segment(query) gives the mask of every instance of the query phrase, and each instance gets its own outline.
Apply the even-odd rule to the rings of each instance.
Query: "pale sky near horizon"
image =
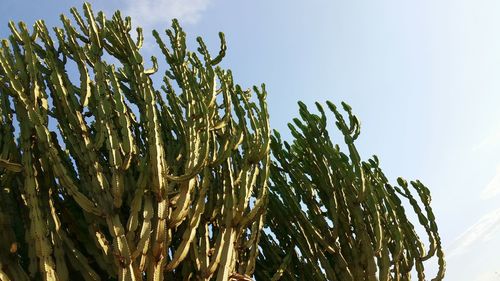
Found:
[[[500,1],[473,0],[367,1],[301,1],[157,0],[91,1],[96,11],[102,9],[110,16],[116,8],[133,17],[133,23],[140,25],[149,33],[153,28],[163,30],[169,26],[172,18],[177,17],[193,42],[196,36],[202,36],[212,51],[218,51],[218,32],[223,31],[227,37],[228,50],[224,65],[232,69],[236,82],[246,87],[264,82],[267,86],[271,126],[284,134],[287,130],[286,124],[298,115],[297,100],[303,100],[312,110],[314,101],[347,101],[362,123],[361,135],[357,143],[364,160],[374,154],[379,156],[383,170],[393,183],[398,175],[408,179],[419,179],[431,189],[434,209],[447,257],[447,281],[500,281]],[[59,14],[68,12],[71,6],[81,7],[83,1],[47,1],[1,0],[0,5],[0,38],[9,35],[8,20],[23,20],[29,24],[42,17],[51,26],[59,25]],[[153,43],[145,48],[145,54],[154,54],[158,52]]]

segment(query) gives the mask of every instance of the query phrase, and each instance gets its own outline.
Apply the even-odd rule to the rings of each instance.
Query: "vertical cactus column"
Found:
[[[261,240],[261,251],[256,272],[257,280],[410,280],[412,275],[421,280],[427,280],[424,271],[424,262],[435,256],[440,267],[434,280],[442,280],[445,266],[444,257],[434,215],[430,205],[430,192],[420,181],[413,181],[409,186],[405,180],[398,178],[398,186],[391,186],[379,167],[379,162],[376,156],[366,162],[361,160],[354,143],[360,132],[360,123],[347,104],[341,104],[347,113],[346,119],[334,104],[327,102],[328,107],[335,114],[335,122],[349,152],[344,154],[338,145],[334,145],[327,130],[327,119],[323,107],[317,102],[318,115],[311,113],[304,104],[300,103],[300,119],[294,119],[294,124],[288,124],[294,139],[292,143],[283,142],[276,131],[271,142],[272,153],[276,160],[271,166],[269,203],[266,224]],[[427,234],[429,243],[427,250],[404,209],[402,199],[413,209],[423,232]]]
[[[31,31],[22,23],[10,23],[12,34],[8,40],[3,40],[0,52],[0,177],[0,226],[8,231],[0,233],[0,280],[227,280],[233,276],[253,276],[267,198],[270,136],[265,87],[246,90],[234,83],[231,72],[218,66],[226,52],[224,36],[220,33],[221,47],[217,56],[212,57],[200,37],[198,54],[187,50],[185,34],[176,20],[166,34],[170,44],[165,44],[158,32],[154,35],[168,65],[161,87],[156,87],[152,77],[158,72],[157,58],[151,57],[151,68],[147,68],[140,51],[143,42],[142,29],[136,28],[137,39],[131,37],[131,20],[116,13],[108,20],[103,13],[93,13],[89,4],[84,4],[83,13],[71,8],[73,21],[61,15],[62,26],[50,32],[43,21],[37,21]]]

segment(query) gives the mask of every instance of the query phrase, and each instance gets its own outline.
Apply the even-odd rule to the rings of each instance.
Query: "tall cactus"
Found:
[[[0,55],[0,180],[1,186],[0,223],[2,227],[0,243],[0,280],[191,280],[228,280],[231,275],[250,276],[254,270],[267,193],[270,134],[264,87],[246,91],[234,83],[231,72],[217,66],[225,54],[224,35],[220,34],[221,48],[218,56],[211,56],[200,37],[198,54],[186,50],[186,36],[176,21],[166,33],[170,42],[168,47],[157,32],[153,34],[168,64],[160,91],[155,88],[151,76],[158,71],[155,57],[151,58],[153,67],[148,69],[140,52],[143,39],[141,28],[137,29],[138,39],[131,38],[131,20],[116,13],[108,20],[103,13],[94,14],[86,3],[82,14],[75,9],[71,10],[75,24],[62,14],[62,28],[54,28],[55,40],[43,21],[37,21],[31,32],[24,23],[10,23],[12,34],[8,40],[3,40]],[[109,63],[111,57],[117,64]]]
[[[326,127],[325,113],[319,103],[320,116],[310,113],[301,103],[300,116],[290,128],[295,139],[291,145],[282,142],[277,132],[271,137],[264,85],[246,90],[234,82],[230,71],[219,67],[226,50],[224,35],[220,34],[221,46],[218,54],[212,58],[202,39],[198,38],[198,52],[187,51],[185,34],[176,20],[163,36],[154,30],[153,35],[167,65],[161,86],[153,78],[159,70],[156,56],[146,63],[140,52],[143,41],[142,28],[136,28],[137,38],[131,36],[131,19],[117,12],[108,20],[102,12],[94,14],[89,4],[84,4],[83,13],[71,8],[72,20],[61,15],[62,26],[50,32],[43,21],[37,21],[31,30],[23,23],[9,23],[12,34],[0,46],[0,281],[135,280],[312,280],[409,280],[414,268],[419,280],[424,280],[424,261],[436,255],[440,266],[436,280],[442,279],[444,272],[443,254],[427,188],[417,181],[410,184],[418,194],[417,200],[405,180],[398,179],[399,187],[390,185],[380,169],[377,158],[362,162],[353,143],[359,133],[359,122],[344,103],[349,116],[347,123],[335,106],[329,103],[349,150],[348,156],[331,142]],[[429,237],[430,248],[426,252],[400,201],[403,197],[407,199]]]
[[[410,184],[419,196],[415,198],[405,180],[398,178],[398,186],[391,186],[379,167],[379,162],[376,156],[366,162],[361,159],[353,143],[359,134],[360,123],[347,104],[341,104],[348,115],[347,121],[334,104],[327,102],[329,109],[334,113],[337,125],[348,149],[348,154],[343,153],[339,146],[333,144],[327,130],[327,117],[322,106],[316,102],[319,115],[311,113],[303,103],[299,103],[301,120],[297,118],[289,125],[293,138],[292,144],[282,141],[278,132],[274,133],[271,144],[272,153],[276,160],[271,166],[269,205],[266,226],[260,241],[261,251],[256,272],[257,280],[337,280],[342,281],[381,280],[409,280],[415,272],[419,280],[425,280],[424,261],[436,255],[440,270],[434,280],[441,280],[444,275],[444,256],[438,231],[430,204],[429,190],[417,180]],[[430,247],[426,250],[404,210],[401,198],[407,199],[428,236]]]

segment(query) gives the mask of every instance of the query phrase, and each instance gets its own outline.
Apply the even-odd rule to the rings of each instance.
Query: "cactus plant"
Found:
[[[427,188],[418,182],[412,182],[424,204],[423,211],[403,180],[398,187],[389,186],[375,159],[362,163],[352,142],[359,132],[358,120],[349,112],[350,124],[346,124],[331,103],[349,148],[350,158],[330,143],[325,127],[326,119],[309,113],[302,105],[300,111],[305,123],[295,120],[302,133],[291,126],[295,141],[291,146],[281,142],[277,133],[271,138],[265,86],[244,89],[233,81],[232,72],[219,66],[227,51],[224,35],[220,32],[221,50],[213,57],[200,37],[197,52],[187,50],[186,35],[175,19],[164,36],[153,30],[153,35],[167,65],[161,85],[154,79],[159,73],[158,59],[154,56],[149,63],[142,57],[143,31],[138,27],[133,39],[131,19],[117,12],[109,19],[102,12],[94,13],[89,4],[84,4],[82,12],[71,8],[72,20],[62,14],[62,25],[51,32],[41,19],[30,29],[23,23],[9,23],[11,36],[0,44],[0,280],[59,280],[253,280],[298,280],[307,274],[315,280],[374,280],[376,273],[383,280],[407,280],[412,267],[416,268],[419,279],[423,280],[423,260],[436,255],[443,266],[443,256]],[[430,238],[432,249],[425,253],[401,204],[400,197],[407,197]]]
[[[419,196],[415,198],[407,182],[399,177],[397,181],[399,186],[391,185],[381,170],[377,156],[362,162],[354,143],[360,132],[360,122],[346,103],[341,104],[348,115],[347,120],[333,103],[327,102],[329,108],[334,114],[336,123],[349,153],[342,152],[339,145],[334,145],[328,133],[326,113],[321,104],[315,103],[320,115],[310,113],[305,104],[300,102],[300,118],[293,119],[294,124],[288,124],[294,140],[291,144],[282,141],[279,133],[275,132],[271,140],[272,155],[276,160],[271,165],[269,202],[266,225],[260,243],[261,247],[256,274],[258,280],[395,280],[410,280],[415,273],[419,280],[425,280],[424,262],[432,257],[437,257],[439,269],[434,280],[441,280],[444,276],[445,262],[435,218],[430,203],[431,199],[429,191],[420,181],[412,181],[411,186]],[[429,246],[426,250],[414,226],[406,214],[402,199],[406,199],[416,215],[419,222],[428,235]]]
[[[146,68],[140,49],[143,41],[141,28],[137,28],[138,40],[131,38],[131,20],[116,13],[108,20],[103,13],[93,14],[90,5],[84,4],[83,15],[75,9],[71,10],[76,25],[62,15],[63,28],[54,28],[56,39],[52,37],[43,21],[37,21],[31,32],[22,22],[17,27],[11,22],[12,37],[2,42],[0,61],[1,187],[1,223],[3,227],[1,245],[1,280],[106,280],[110,277],[120,280],[173,280],[204,279],[227,280],[233,272],[249,276],[253,271],[267,194],[266,184],[269,164],[269,126],[264,87],[246,91],[234,83],[231,72],[218,66],[225,53],[225,41],[222,33],[220,54],[212,58],[200,37],[198,54],[186,50],[186,35],[175,20],[167,33],[170,43],[168,47],[156,31],[154,35],[168,64],[160,91],[154,87],[151,75],[158,71],[157,58],[151,57],[153,68]],[[76,76],[67,66],[71,63],[76,66]],[[108,62],[111,57],[117,60],[115,64]],[[15,131],[17,126],[20,130],[18,140]]]

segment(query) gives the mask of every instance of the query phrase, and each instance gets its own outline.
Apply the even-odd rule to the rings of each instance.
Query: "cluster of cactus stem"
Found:
[[[261,251],[258,260],[256,274],[259,280],[335,280],[343,281],[410,280],[415,273],[419,280],[427,280],[424,271],[424,261],[436,256],[439,268],[434,280],[442,280],[444,276],[445,262],[435,218],[430,205],[431,197],[428,189],[419,181],[410,182],[412,189],[404,179],[398,178],[399,187],[390,185],[381,170],[376,156],[366,162],[362,161],[354,143],[360,132],[360,123],[347,104],[341,103],[348,116],[346,119],[332,102],[327,102],[328,108],[335,114],[335,123],[344,139],[348,154],[343,153],[339,145],[333,144],[327,130],[327,116],[321,104],[315,103],[320,115],[311,113],[304,104],[299,102],[301,119],[295,118],[289,126],[293,137],[293,143],[283,142],[278,131],[272,136],[271,149],[274,161],[271,167],[269,186],[270,191],[266,227],[260,241]],[[415,229],[405,213],[402,198],[406,199],[416,215],[429,240],[429,246],[426,250]],[[416,191],[418,199],[413,196]]]
[[[300,112],[304,122],[295,120],[300,132],[292,126],[293,144],[282,143],[277,133],[271,137],[264,85],[247,90],[234,83],[231,72],[220,67],[226,48],[223,33],[219,53],[213,58],[200,37],[197,52],[187,51],[186,35],[175,19],[171,29],[166,30],[167,44],[155,30],[153,34],[167,64],[160,87],[155,87],[159,73],[157,57],[146,63],[140,52],[143,40],[141,27],[132,38],[131,19],[117,12],[108,20],[102,12],[95,14],[88,3],[83,5],[83,13],[71,8],[72,20],[61,15],[62,27],[50,31],[41,19],[30,29],[23,23],[9,23],[12,34],[0,47],[0,281],[43,280],[47,281],[92,280],[312,280],[377,280],[408,280],[414,267],[420,280],[424,280],[423,261],[437,255],[440,267],[437,279],[442,278],[444,267],[443,255],[427,189],[420,182],[411,182],[425,206],[423,211],[403,180],[399,181],[401,187],[390,186],[380,170],[376,158],[362,163],[353,143],[359,131],[357,120],[349,111],[349,125],[331,103],[340,129],[344,135],[351,154],[347,156],[331,143],[326,130],[326,119],[321,108],[321,116],[311,115],[302,104]],[[407,198],[429,236],[430,248],[427,252],[404,212],[400,197]]]
[[[0,56],[1,102],[1,192],[2,236],[1,279],[25,280],[79,280],[107,280],[106,275],[121,280],[227,280],[234,273],[249,275],[254,270],[266,202],[270,135],[264,88],[254,87],[254,94],[234,84],[231,73],[217,66],[225,54],[225,41],[221,34],[221,52],[213,58],[200,38],[198,54],[186,51],[186,36],[176,21],[166,33],[171,43],[168,47],[157,33],[153,34],[170,68],[166,71],[160,91],[153,87],[152,75],[158,70],[156,58],[152,58],[152,68],[145,68],[141,53],[142,31],[137,28],[138,40],[131,38],[131,21],[117,13],[108,21],[102,12],[95,15],[86,3],[82,15],[72,8],[76,29],[65,15],[61,17],[63,28],[55,28],[56,40],[51,37],[43,21],[37,21],[31,33],[22,22],[18,27],[11,23],[12,37],[3,42]],[[118,66],[105,62],[110,56],[118,61]],[[73,74],[66,66],[72,62],[76,67]],[[14,131],[17,125],[20,129],[18,141]]]

